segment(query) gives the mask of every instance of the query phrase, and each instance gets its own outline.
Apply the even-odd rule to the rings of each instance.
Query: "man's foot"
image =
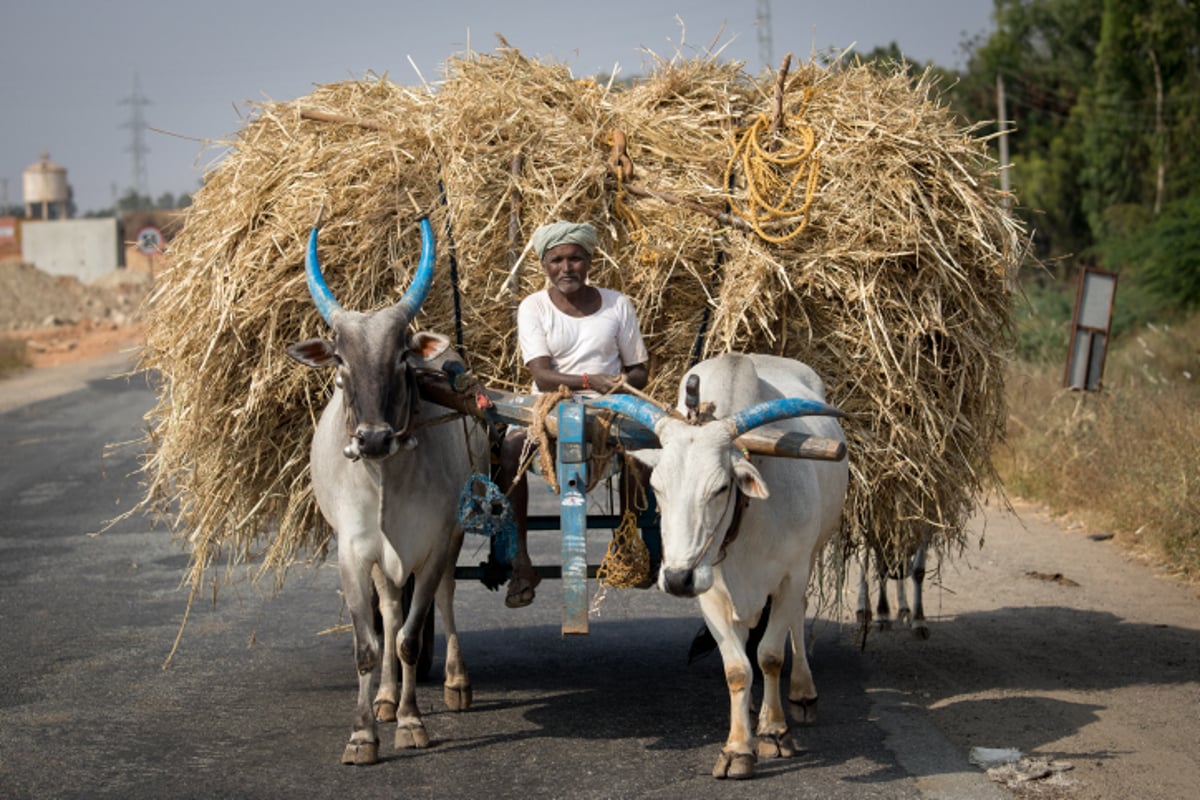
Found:
[[[530,605],[535,597],[535,588],[540,582],[540,577],[533,571],[532,566],[528,566],[527,571],[515,572],[509,581],[505,603],[508,608],[521,608]]]

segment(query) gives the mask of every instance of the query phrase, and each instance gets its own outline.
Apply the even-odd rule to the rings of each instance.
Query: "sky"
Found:
[[[45,153],[65,169],[79,213],[108,208],[137,182],[135,151],[141,153],[146,188],[152,197],[193,192],[223,152],[218,144],[239,131],[254,102],[292,100],[309,94],[316,85],[358,79],[372,73],[406,86],[437,82],[450,57],[496,50],[499,34],[530,58],[566,65],[579,77],[601,73],[629,77],[648,72],[646,50],[663,57],[702,55],[715,46],[723,59],[742,61],[753,74],[765,66],[758,22],[762,6],[769,8],[771,68],[787,53],[802,61],[816,53],[853,47],[861,53],[895,42],[911,60],[952,68],[965,67],[963,41],[990,33],[993,0],[592,0],[390,0],[291,0],[282,3],[251,0],[42,0],[6,3],[0,14],[0,200],[16,207],[23,203],[22,173]],[[139,111],[145,127],[134,129]]]

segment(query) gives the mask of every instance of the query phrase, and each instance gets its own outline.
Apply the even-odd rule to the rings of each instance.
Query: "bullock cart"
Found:
[[[145,494],[133,511],[161,514],[190,556],[187,579],[194,600],[218,573],[247,567],[255,578],[321,562],[334,539],[314,504],[307,454],[314,424],[332,389],[329,374],[296,369],[283,344],[325,334],[298,269],[314,214],[324,209],[323,250],[330,286],[348,307],[366,310],[390,305],[417,268],[410,197],[443,237],[434,282],[417,324],[453,336],[460,354],[486,386],[518,392],[526,385],[511,325],[515,303],[545,281],[523,245],[536,225],[555,218],[592,220],[604,236],[594,281],[626,293],[638,308],[652,357],[650,397],[673,395],[687,365],[727,352],[767,353],[803,361],[824,378],[827,396],[846,413],[850,483],[840,535],[843,558],[869,546],[892,562],[907,554],[913,531],[932,529],[931,553],[951,552],[965,544],[965,522],[982,493],[995,485],[989,456],[1004,427],[1004,358],[1011,329],[1012,287],[1027,241],[988,149],[989,133],[962,126],[940,102],[933,78],[883,73],[869,65],[812,62],[757,78],[713,55],[659,60],[629,89],[579,79],[563,65],[538,62],[505,45],[495,54],[470,53],[448,60],[444,82],[408,88],[375,76],[320,86],[303,99],[258,105],[195,195],[149,305],[140,367],[158,376],[159,402],[147,415]],[[795,213],[766,219],[748,203],[774,176],[797,195]],[[807,155],[790,167],[766,158],[770,153]],[[574,525],[559,518],[533,527]],[[497,398],[495,419],[509,413]]]
[[[553,443],[554,480],[559,496],[559,514],[530,515],[528,522],[529,530],[560,530],[562,539],[561,565],[534,565],[539,577],[563,580],[563,634],[588,634],[588,579],[597,579],[600,565],[588,563],[586,547],[589,530],[617,530],[623,522],[616,514],[588,514],[586,497],[594,464],[591,451],[599,433],[617,452],[659,446],[655,433],[640,422],[617,415],[593,402],[573,397],[559,401],[543,416],[538,410],[538,397],[482,387],[455,363],[447,364],[446,371],[422,374],[419,386],[423,398],[477,417],[490,425],[543,426]],[[760,428],[745,433],[735,441],[746,452],[759,455],[837,461],[846,457],[845,442],[820,437]],[[455,578],[480,581],[496,589],[512,572],[504,535],[493,531],[488,561],[477,566],[458,566]],[[647,486],[647,503],[636,515],[637,528],[652,565],[658,565],[661,555],[659,516],[653,493]],[[688,415],[698,415],[698,393],[695,384],[689,384]]]
[[[446,334],[486,389],[457,391],[450,376],[435,378],[474,415],[499,425],[544,423],[558,458],[542,473],[561,487],[559,515],[530,526],[563,530],[563,563],[539,571],[567,582],[566,631],[586,631],[586,533],[617,520],[587,515],[584,494],[594,472],[586,460],[601,413],[567,398],[548,410],[517,393],[526,385],[511,323],[516,304],[545,281],[524,244],[536,226],[556,218],[593,221],[603,235],[594,280],[633,299],[652,355],[649,397],[674,396],[687,370],[734,352],[807,363],[825,385],[819,393],[846,413],[843,426],[805,419],[779,425],[828,437],[843,434],[850,456],[844,463],[757,457],[766,485],[810,487],[803,501],[846,496],[839,535],[841,559],[869,547],[891,564],[908,555],[914,532],[932,530],[931,553],[963,547],[966,521],[984,491],[997,485],[989,456],[1006,422],[1004,380],[1015,278],[1027,241],[989,150],[990,132],[964,126],[940,101],[935,78],[834,60],[756,77],[714,54],[661,60],[629,88],[577,78],[567,67],[533,60],[505,44],[496,55],[472,53],[449,60],[444,81],[410,88],[372,77],[326,85],[293,102],[259,105],[196,195],[151,302],[140,366],[158,375],[159,403],[147,416],[146,494],[136,510],[162,513],[190,553],[191,601],[224,566],[277,574],[323,559],[335,539],[316,507],[308,455],[314,425],[335,386],[329,374],[295,369],[283,345],[327,334],[297,265],[305,259],[304,235],[321,209],[328,285],[349,308],[390,307],[421,264],[407,245],[415,229],[406,195],[445,243],[417,325]],[[621,421],[616,443],[644,463],[660,453],[676,470],[654,469],[652,479],[677,478],[696,462],[667,440],[692,437],[658,405],[643,428]],[[632,538],[655,548],[659,521],[664,564],[686,522],[689,493],[658,485]],[[740,536],[788,529],[801,493],[782,491],[746,508],[750,522]],[[798,554],[799,536],[768,540],[762,535],[756,553],[791,553],[762,565],[807,584],[812,551]],[[748,776],[747,711],[739,698],[737,750],[722,754],[722,775]],[[712,563],[674,583],[710,604]],[[502,582],[509,572],[503,552],[475,576]],[[788,697],[807,704],[816,698],[807,674]],[[724,409],[739,414],[765,398],[737,395]],[[736,678],[750,672],[744,654],[725,648]],[[779,661],[781,622],[773,629],[769,665]],[[660,447],[622,440],[655,430]],[[766,604],[755,590],[738,620]],[[802,382],[789,379],[777,396],[795,398]],[[740,479],[756,470],[735,455]],[[824,473],[838,473],[838,486],[822,487]],[[799,606],[774,620],[804,618]],[[833,533],[823,520],[811,541]]]

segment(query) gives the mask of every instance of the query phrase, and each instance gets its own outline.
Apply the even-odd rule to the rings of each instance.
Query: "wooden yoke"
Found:
[[[501,423],[529,426],[534,422],[536,396],[519,394],[484,388],[454,363],[446,366],[454,368],[449,375],[438,372],[419,373],[418,385],[422,398],[494,424]],[[773,430],[770,425],[750,431],[734,440],[734,444],[752,454],[780,457],[838,461],[846,456],[846,444],[836,440],[792,432]],[[611,426],[611,434],[615,442],[627,449],[655,448],[660,445],[653,431],[619,414]],[[550,435],[557,438],[558,432],[557,414],[548,414],[543,422]],[[585,424],[589,434],[595,422],[595,412],[589,408]]]

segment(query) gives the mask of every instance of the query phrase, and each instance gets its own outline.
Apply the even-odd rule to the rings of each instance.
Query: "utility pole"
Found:
[[[1009,165],[1009,146],[1008,142],[1009,126],[1007,115],[1005,87],[1002,73],[998,71],[996,77],[996,93],[998,113],[998,123],[999,131],[998,142],[1000,169],[1000,187],[1003,194],[1003,207],[1007,213],[1012,214],[1012,198],[1010,193],[1011,183]],[[1008,290],[1015,293],[1018,289],[1018,281],[1016,271],[1009,276],[1006,285]]]
[[[142,94],[137,74],[134,72],[132,93],[120,101],[120,105],[128,105],[132,108],[129,120],[120,127],[131,129],[131,145],[125,150],[132,154],[132,188],[138,198],[149,198],[148,171],[147,173],[146,159],[149,149],[145,142],[146,123],[143,112],[144,107],[152,102]]]
[[[1007,196],[1010,189],[1008,136],[1008,122],[1007,118],[1005,90],[1003,75],[998,72],[996,78],[996,93],[997,99],[999,135],[998,139],[1000,170],[1000,188],[1006,194],[1005,201],[1006,207],[1010,205],[1010,201]]]
[[[756,19],[759,54],[762,69],[774,69],[776,65],[774,61],[772,39],[771,8],[770,0],[757,0]]]

